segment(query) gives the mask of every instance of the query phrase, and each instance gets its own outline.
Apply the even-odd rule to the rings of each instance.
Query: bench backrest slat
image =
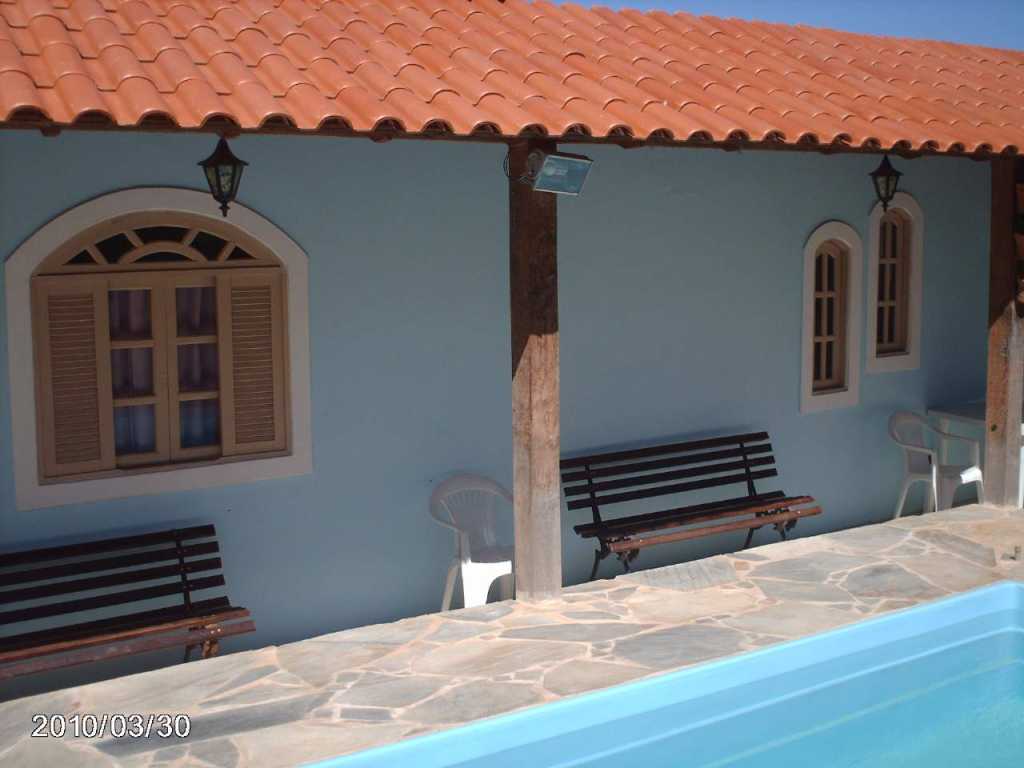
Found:
[[[753,456],[772,452],[771,443],[761,443],[744,449],[740,448],[687,454],[679,454],[666,458],[633,463],[626,465],[615,463],[609,465],[562,472],[562,481],[567,484],[592,479],[622,475],[627,468],[629,472],[642,472],[727,459],[743,458],[744,454]]]
[[[602,506],[730,485],[743,485],[750,497],[758,495],[754,481],[777,476],[772,448],[767,432],[757,432],[575,457],[561,461],[562,479],[568,510],[590,509],[595,512]]]
[[[774,457],[768,456],[742,461],[722,462],[707,466],[663,472],[629,476],[593,483],[592,491],[597,495],[605,491],[641,486],[646,486],[694,477],[703,477],[740,471],[746,473],[748,467],[772,466],[775,462]],[[565,489],[567,497],[581,492],[587,486],[572,486]]]
[[[609,494],[597,497],[600,506],[662,496],[690,491],[738,484],[747,482],[747,473],[740,473],[701,480],[615,494]],[[777,470],[771,469],[750,473],[754,479],[760,479],[777,476]],[[571,511],[583,507],[589,507],[590,503],[572,502],[568,505]]]
[[[45,548],[0,554],[0,569],[26,564],[36,564],[41,562],[79,557],[114,551],[137,549],[155,545],[215,536],[215,528],[212,524],[187,528],[116,538]]]
[[[68,595],[81,592],[149,581],[214,570],[220,570],[222,566],[220,558],[186,562],[184,565],[179,564],[129,571],[71,581],[59,581],[16,589],[0,591],[0,604],[8,604],[50,597]]]
[[[162,585],[118,592],[94,597],[47,604],[4,612],[0,612],[0,625],[10,624],[91,610],[174,595],[205,589],[222,586],[226,583],[222,575],[218,575],[189,580],[184,585],[179,581]]]
[[[130,567],[136,565],[148,565],[161,562],[219,553],[219,547],[216,541],[187,544],[180,549],[173,547],[89,560],[83,560],[57,565],[53,565],[4,573],[0,572],[0,587],[5,587],[64,577],[75,576]]]
[[[179,618],[191,615],[197,606],[217,597],[216,593],[202,595],[203,600],[195,600],[192,593],[199,590],[212,590],[225,585],[215,527],[209,524],[62,546],[0,554],[0,608],[0,626],[5,628],[5,635],[39,631],[49,638],[64,627],[89,625],[95,621],[118,621],[121,616],[139,614],[132,604],[149,602],[151,608]],[[26,623],[25,627],[10,626]],[[176,597],[177,605],[170,604]]]
[[[591,464],[632,461],[638,459],[699,450],[729,445],[750,444],[767,441],[769,437],[767,431],[740,435],[661,445],[635,449],[568,458],[561,461],[561,468],[564,470]]]

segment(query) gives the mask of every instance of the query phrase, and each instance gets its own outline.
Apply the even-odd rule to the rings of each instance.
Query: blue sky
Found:
[[[605,0],[601,2],[577,1],[589,5],[608,5],[614,7],[656,8],[706,14],[791,23],[801,23],[867,33],[945,40],[1006,48],[1024,49],[1024,0]]]

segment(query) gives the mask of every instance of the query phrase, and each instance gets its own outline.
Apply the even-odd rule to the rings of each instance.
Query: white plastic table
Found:
[[[986,404],[984,400],[940,406],[928,407],[927,414],[938,419],[940,430],[952,433],[954,425],[971,431],[973,436],[981,438],[983,447],[986,433],[985,426],[985,416]],[[1018,505],[1024,506],[1024,448],[1023,446],[1021,458],[1022,464],[1021,480],[1018,495]],[[943,440],[940,449],[940,460],[943,464],[948,462],[948,441]],[[1024,436],[1024,423],[1022,423],[1022,436]],[[982,450],[982,463],[984,463],[984,450]]]

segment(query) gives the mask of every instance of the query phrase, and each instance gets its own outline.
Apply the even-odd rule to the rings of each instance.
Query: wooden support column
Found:
[[[513,443],[514,482],[515,572],[517,599],[538,600],[557,595],[562,585],[559,459],[560,455],[559,344],[556,228],[557,195],[533,191],[531,185],[515,181],[526,174],[527,158],[532,150],[554,151],[554,143],[526,140],[511,144],[509,154],[509,196]]]
[[[986,428],[984,482],[986,503],[1002,506],[1017,506],[1020,481],[1022,404],[1024,400],[1024,333],[1018,296],[1018,262],[1014,234],[1014,222],[1016,214],[1016,190],[1019,163],[1012,157],[999,157],[991,161],[992,189],[991,216],[987,386],[986,391]]]

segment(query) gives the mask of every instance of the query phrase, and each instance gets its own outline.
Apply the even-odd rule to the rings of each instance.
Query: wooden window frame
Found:
[[[829,221],[816,228],[806,242],[804,248],[803,321],[801,356],[800,412],[809,413],[835,408],[854,406],[859,403],[862,296],[863,249],[860,237],[854,229],[844,222]],[[818,328],[827,332],[827,324],[818,313],[828,295],[837,291],[817,291],[816,272],[819,255],[823,250],[842,251],[842,278],[837,274],[836,289],[842,281],[846,288],[833,297],[833,333],[817,333]],[[829,381],[815,381],[815,354],[821,354],[823,342],[833,342],[833,375]],[[820,372],[822,366],[820,356],[818,362]]]
[[[146,212],[101,223],[74,237],[44,260],[31,279],[37,415],[38,483],[65,483],[284,456],[291,454],[289,367],[285,269],[261,243],[197,216]],[[88,461],[57,463],[55,407],[58,383],[52,380],[49,316],[50,297],[70,296],[82,300],[92,294],[97,400],[87,406],[100,414],[97,432],[102,455]],[[271,377],[272,383],[253,393],[259,400],[237,412],[245,415],[252,406],[264,414],[259,441],[242,444],[235,436],[236,400],[231,373],[240,344],[255,345],[260,356],[258,376]],[[107,307],[111,290],[148,290],[151,332],[149,339],[111,339]],[[153,387],[152,394],[115,398],[112,386],[112,350],[143,348],[152,349]],[[153,405],[155,418],[154,450],[145,453],[117,455],[113,448],[115,408]],[[216,333],[208,336],[178,336],[176,292],[181,287],[214,288],[218,319]],[[183,392],[178,389],[178,350],[182,345],[216,343],[219,375],[217,391]],[[219,400],[219,444],[186,448],[181,443],[180,411],[182,402],[210,398]],[[231,329],[231,316],[253,310],[233,305],[233,291],[252,292],[255,285],[264,297],[258,328],[251,319],[238,330],[250,335],[238,343]],[[180,242],[162,241],[144,243],[135,230],[159,226],[185,231]],[[201,231],[223,239],[223,248],[204,257],[192,244]],[[107,259],[96,244],[123,236],[126,250],[118,259]],[[166,253],[181,256],[180,261],[140,262],[146,256]],[[238,247],[244,255],[234,262],[228,260]]]
[[[157,471],[70,482],[42,484],[39,479],[36,393],[31,303],[31,280],[42,264],[73,237],[90,228],[117,218],[159,212],[192,215],[205,222],[224,222],[220,209],[205,190],[172,187],[135,187],[99,195],[72,207],[43,224],[11,253],[4,263],[4,280],[11,429],[19,448],[12,456],[15,511],[25,512],[64,505],[239,485],[311,474],[313,470],[309,312],[309,257],[298,243],[266,217],[241,203],[233,205],[228,222],[233,228],[260,243],[277,258],[285,272],[289,370],[289,428],[292,443],[287,454],[259,459],[225,460],[211,466],[199,460],[192,465],[176,465],[172,471]]]
[[[846,318],[849,301],[848,290],[848,251],[842,244],[834,240],[828,240],[817,249],[814,262],[815,282],[813,307],[814,319],[813,345],[812,386],[814,395],[845,390],[847,386],[847,364],[848,326]]]
[[[921,208],[910,194],[901,192],[896,194],[886,213],[878,203],[870,215],[868,227],[869,251],[867,295],[869,303],[866,322],[867,348],[866,371],[873,374],[914,370],[920,368],[924,257],[924,216]],[[903,262],[897,269],[902,271],[896,276],[903,279],[895,299],[897,331],[895,343],[878,345],[880,311],[879,294],[887,288],[884,277],[880,282],[880,265],[886,264],[887,248],[882,245],[883,231],[887,221],[897,220],[903,227],[902,238]],[[882,319],[887,322],[890,303],[886,299]]]

